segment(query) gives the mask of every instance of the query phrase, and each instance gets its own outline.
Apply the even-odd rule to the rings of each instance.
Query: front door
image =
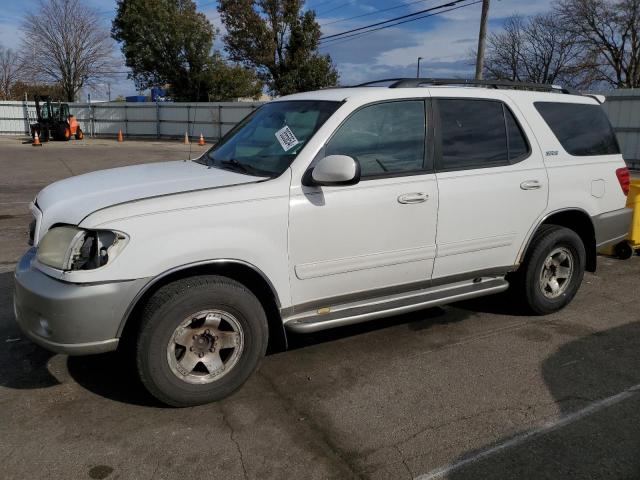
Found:
[[[434,260],[438,198],[436,179],[432,169],[426,141],[427,128],[426,101],[413,99],[372,104],[360,108],[344,121],[321,151],[321,156],[338,154],[351,156],[360,162],[362,179],[358,184],[349,186],[300,187],[290,200],[289,252],[292,301],[295,309],[305,310],[324,307],[383,293],[387,287],[416,288],[431,278]]]

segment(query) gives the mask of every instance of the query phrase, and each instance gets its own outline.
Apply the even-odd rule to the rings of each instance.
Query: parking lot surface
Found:
[[[32,148],[16,139],[0,139],[0,435],[1,478],[101,479],[250,478],[493,479],[640,478],[640,257],[625,261],[600,256],[598,273],[588,274],[574,302],[564,311],[545,317],[524,317],[507,295],[485,298],[321,333],[292,337],[290,351],[269,355],[246,385],[230,398],[215,404],[185,409],[163,408],[141,389],[130,366],[117,354],[83,357],[56,356],[32,344],[17,329],[12,311],[13,265],[27,247],[28,203],[39,189],[52,181],[93,170],[141,162],[186,158],[189,151],[177,142],[89,141]],[[195,145],[191,155],[204,149]]]

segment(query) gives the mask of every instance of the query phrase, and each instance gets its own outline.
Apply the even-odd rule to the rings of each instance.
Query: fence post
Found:
[[[222,105],[219,104],[218,107],[218,139],[217,139],[219,142],[222,137]]]
[[[96,115],[95,109],[96,111],[95,105],[93,105],[89,104],[90,125],[90,134],[93,139],[95,136],[95,113]]]
[[[23,108],[25,124],[25,133],[29,135],[31,134],[30,129],[30,122],[28,108],[28,102],[25,93],[25,98],[23,101]]]
[[[186,129],[187,135],[189,135],[190,129],[190,119],[191,117],[190,112],[191,108],[191,104],[190,103],[187,107],[187,122]]]
[[[161,132],[160,129],[160,106],[158,101],[156,99],[156,133],[157,139],[160,139]]]
[[[126,137],[128,134],[128,125],[127,108],[127,104],[125,101],[124,106],[124,124],[125,131],[124,133]]]

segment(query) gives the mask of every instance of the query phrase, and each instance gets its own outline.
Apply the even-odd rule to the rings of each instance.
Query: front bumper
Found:
[[[596,248],[599,249],[619,242],[628,237],[632,218],[633,210],[629,208],[623,208],[615,211],[608,212],[592,217],[596,240]]]
[[[51,278],[32,266],[36,250],[31,248],[22,258],[15,269],[14,311],[17,321],[23,332],[34,342],[51,351],[73,355],[95,354],[115,350],[118,344],[118,332],[127,310],[137,294],[149,279],[93,284],[74,284]]]

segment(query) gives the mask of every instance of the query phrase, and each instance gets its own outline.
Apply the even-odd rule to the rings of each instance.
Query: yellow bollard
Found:
[[[640,247],[640,180],[633,180],[630,184],[630,188],[626,206],[633,209],[633,214],[629,234],[629,243],[635,248]]]

